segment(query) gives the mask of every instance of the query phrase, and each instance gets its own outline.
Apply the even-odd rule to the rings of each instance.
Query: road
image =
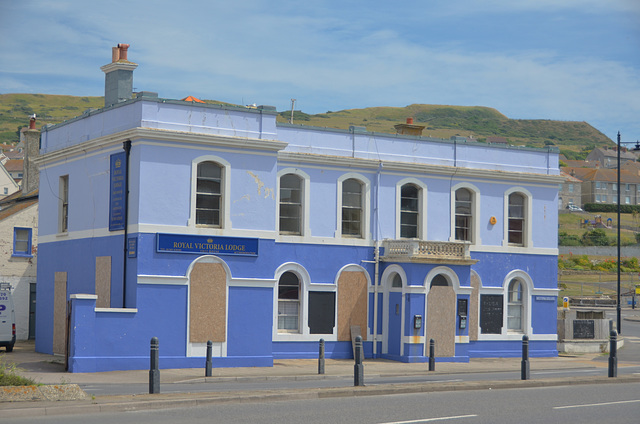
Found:
[[[30,423],[100,424],[107,423],[166,424],[180,422],[192,424],[207,423],[235,424],[239,423],[318,424],[336,423],[371,424],[453,423],[468,424],[544,423],[583,424],[597,423],[636,424],[640,421],[640,383],[624,384],[606,384],[578,386],[431,393],[304,400],[262,403],[244,403],[222,404],[180,409],[84,415],[36,417],[3,420],[4,424]]]
[[[353,377],[321,380],[316,379],[304,380],[281,380],[234,382],[202,382],[202,378],[195,382],[188,382],[166,383],[161,385],[161,393],[184,393],[259,390],[346,387],[353,386]],[[521,376],[520,371],[512,371],[508,372],[487,372],[456,374],[421,375],[388,377],[375,376],[369,377],[365,374],[365,384],[369,386],[376,385],[426,382],[437,383],[444,382],[502,380],[519,380]],[[122,384],[80,384],[81,388],[90,395],[101,396],[105,395],[126,394],[130,395],[148,393],[149,388],[148,383],[120,385]],[[604,367],[586,367],[581,369],[531,371],[531,378],[569,378],[577,376],[608,376],[608,369]],[[640,373],[640,363],[636,366],[619,366],[618,375],[633,373]]]
[[[201,378],[194,382],[186,381],[161,385],[161,393],[210,392],[245,390],[258,390],[304,388],[348,387],[353,385],[353,377],[321,380],[317,379],[301,380],[287,380],[251,381],[237,382],[233,381],[217,382],[213,380],[203,383]],[[365,364],[365,385],[375,385],[426,382],[477,381],[482,380],[516,380],[521,378],[520,371],[500,372],[458,373],[430,375],[426,372],[419,375],[390,377],[367,376]],[[617,352],[619,364],[618,375],[633,373],[640,373],[640,322],[634,321],[624,321],[624,332],[625,346]],[[600,364],[594,362],[593,367],[586,366],[580,369],[531,371],[531,378],[565,378],[569,379],[576,376],[608,376],[608,369],[601,362],[608,362],[608,355],[602,355],[596,359]],[[81,388],[91,395],[134,394],[148,393],[148,382],[142,382],[138,384],[80,384]],[[607,312],[607,318],[615,318],[615,310]]]

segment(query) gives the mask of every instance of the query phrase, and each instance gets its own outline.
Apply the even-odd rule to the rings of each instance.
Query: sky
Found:
[[[510,118],[586,121],[614,141],[619,130],[625,143],[640,139],[640,0],[400,0],[396,1],[206,0],[108,0],[0,0],[0,93],[30,93],[103,96],[105,76],[99,67],[111,62],[111,48],[120,43],[130,44],[128,59],[140,65],[134,72],[134,91],[156,91],[161,98],[179,99],[189,96],[238,104],[272,105],[280,111],[289,110],[295,97],[295,109],[312,114],[348,109],[381,106],[403,107],[412,104],[432,104],[493,107]]]

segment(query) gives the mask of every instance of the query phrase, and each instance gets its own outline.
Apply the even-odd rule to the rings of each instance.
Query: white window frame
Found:
[[[427,186],[421,181],[415,178],[405,178],[397,182],[396,187],[396,212],[395,227],[396,239],[401,239],[401,199],[402,201],[401,191],[403,186],[409,184],[415,185],[418,189],[418,223],[417,238],[423,240],[427,238],[427,219],[426,215],[427,207]]]
[[[69,230],[69,175],[59,176],[58,210],[58,234],[68,234]]]
[[[311,235],[310,224],[310,207],[310,176],[302,170],[295,168],[285,168],[277,172],[277,181],[276,224],[276,230],[281,238],[292,237],[307,237]],[[302,193],[301,198],[302,203],[301,208],[301,222],[300,226],[301,234],[297,235],[293,234],[280,234],[280,185],[281,177],[288,174],[294,174],[301,178]]]
[[[503,247],[519,247],[528,248],[533,247],[532,238],[532,208],[533,198],[531,192],[522,187],[513,187],[504,192],[504,209],[503,213],[504,219]],[[524,197],[523,245],[509,244],[509,196],[514,193],[518,193]]]
[[[341,238],[344,240],[360,240],[367,243],[371,240],[370,217],[371,202],[370,198],[371,186],[369,179],[358,173],[347,173],[340,176],[337,181],[337,209],[335,238]],[[349,236],[342,236],[342,199],[343,195],[342,188],[343,182],[349,179],[354,179],[359,180],[363,187],[362,204],[362,218],[361,237]]]
[[[471,192],[472,200],[471,239],[469,242],[473,245],[481,245],[480,230],[479,219],[480,221],[480,200],[481,198],[479,189],[474,184],[463,182],[455,185],[451,188],[450,195],[450,236],[449,241],[455,242],[456,241],[462,241],[455,238],[455,202],[456,204],[455,194],[458,189],[465,188]]]
[[[525,272],[521,270],[512,270],[505,278],[503,282],[504,303],[503,310],[503,324],[502,335],[515,335],[519,340],[523,334],[530,335],[533,333],[531,325],[531,306],[533,282],[530,276]],[[509,290],[511,281],[518,280],[521,284],[522,288],[521,321],[521,330],[508,330],[508,323]]]
[[[218,156],[210,155],[204,155],[196,158],[192,160],[191,173],[191,189],[190,216],[188,222],[189,227],[205,228],[209,231],[214,233],[231,228],[229,195],[230,197],[230,166],[229,162]],[[197,173],[198,165],[203,162],[213,162],[219,165],[221,169],[220,222],[219,226],[196,224],[197,181]]]

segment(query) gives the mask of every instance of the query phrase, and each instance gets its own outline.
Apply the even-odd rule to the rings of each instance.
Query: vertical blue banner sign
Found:
[[[109,231],[123,230],[125,226],[125,212],[126,198],[125,189],[126,167],[126,160],[125,151],[110,155],[110,192],[109,215]]]

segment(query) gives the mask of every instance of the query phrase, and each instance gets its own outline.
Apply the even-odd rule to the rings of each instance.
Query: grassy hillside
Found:
[[[312,115],[299,111],[294,111],[294,123],[331,128],[347,129],[352,125],[365,127],[370,131],[389,133],[395,133],[394,125],[406,122],[406,117],[414,117],[414,125],[425,125],[424,136],[448,138],[454,135],[471,136],[483,142],[488,136],[501,136],[507,138],[510,144],[537,147],[548,145],[554,145],[573,156],[582,154],[596,146],[613,145],[612,141],[590,125],[584,122],[570,122],[546,120],[518,120],[510,119],[494,109],[485,107],[450,106],[414,104],[404,107],[373,107],[362,109],[352,109]],[[0,99],[0,143],[8,143],[17,142],[20,127],[28,125],[30,115],[37,114],[39,126],[49,123],[55,124],[82,114],[87,108],[99,108],[103,106],[103,97],[80,97],[56,95],[30,94],[1,94]],[[288,122],[291,111],[284,111],[277,116],[278,122]],[[214,100],[207,100],[208,103],[222,103]]]
[[[20,128],[29,125],[29,117],[35,113],[38,118],[38,127],[47,124],[55,124],[82,114],[87,108],[101,108],[104,104],[103,97],[81,97],[58,95],[28,94],[0,94],[0,143],[6,144],[18,142]]]
[[[534,147],[543,147],[547,145],[554,145],[561,149],[577,153],[592,149],[596,146],[613,145],[611,140],[586,122],[573,122],[546,120],[516,120],[507,118],[495,109],[484,107],[445,106],[435,105],[411,105],[403,108],[391,107],[375,107],[363,109],[353,109],[314,115],[308,115],[298,111],[294,112],[294,123],[335,128],[347,129],[351,125],[364,126],[371,131],[395,133],[394,125],[405,122],[407,117],[414,117],[414,125],[425,125],[423,135],[444,138],[448,138],[454,135],[471,136],[483,142],[489,136],[499,136],[507,138],[510,144]],[[282,122],[287,122],[290,116],[290,111],[281,113],[278,119]]]

